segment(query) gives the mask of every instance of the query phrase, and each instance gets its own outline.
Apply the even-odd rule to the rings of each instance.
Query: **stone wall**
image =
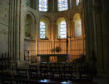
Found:
[[[38,25],[37,26],[37,22],[38,18],[35,17],[39,17],[37,15],[37,11],[33,8],[32,8],[27,5],[26,4],[27,0],[21,0],[21,18],[20,23],[21,21],[20,29],[21,27],[20,32],[20,38],[21,36],[20,41],[20,54],[21,60],[26,60],[24,59],[25,57],[24,56],[28,54],[26,54],[29,50],[29,57],[31,55],[35,55],[36,53],[35,54],[36,48],[36,38],[37,40],[36,35],[36,31],[37,33],[36,29]],[[32,32],[30,32],[32,36],[32,38],[26,37],[25,34],[25,30],[26,18],[28,14],[31,18],[32,20],[32,26],[30,30],[32,30]]]
[[[0,54],[3,53],[7,52],[6,53],[9,51],[8,50],[8,26],[9,12],[9,0],[1,0],[0,3]]]

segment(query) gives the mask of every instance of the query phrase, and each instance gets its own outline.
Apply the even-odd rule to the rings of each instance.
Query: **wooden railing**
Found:
[[[67,44],[66,40],[62,40],[50,41],[42,41],[44,40],[38,41],[37,52],[39,54],[68,54],[69,53],[70,54],[71,52],[71,55],[76,55],[80,54],[78,55],[86,53],[85,52],[85,44],[84,39],[72,39],[74,40],[69,40]],[[68,47],[68,52],[67,50]],[[60,50],[55,50],[58,49]]]

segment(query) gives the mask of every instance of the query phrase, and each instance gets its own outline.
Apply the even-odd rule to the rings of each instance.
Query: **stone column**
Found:
[[[108,47],[109,43],[109,38],[108,40],[109,34],[109,4],[108,6],[109,0],[101,0],[103,12],[103,16],[102,14],[103,18],[102,16],[103,20],[103,30],[102,28],[103,32],[103,44],[104,58],[104,65],[105,75],[108,76],[109,79],[109,45]]]
[[[85,37],[86,41],[85,44],[86,42],[86,56],[87,54],[86,58],[87,56],[87,61],[92,71],[93,70],[95,72],[96,71],[96,67],[100,72],[100,68],[99,70],[98,66],[95,66],[98,64],[97,59],[98,61],[97,57],[100,57],[96,54],[98,53],[97,38],[96,33],[97,35],[96,29],[96,25],[95,27],[96,22],[94,18],[96,18],[93,16],[95,16],[94,12],[94,8],[95,8],[93,5],[93,1],[91,0],[84,0],[84,6],[83,4],[84,8],[84,21],[85,27],[86,39]],[[101,66],[100,63],[99,65]],[[94,74],[96,73],[94,73],[92,73]]]
[[[99,76],[103,75],[104,71],[104,60],[105,62],[104,58],[105,56],[104,51],[105,53],[104,48],[104,42],[103,29],[102,14],[102,9],[100,0],[95,0],[97,1],[93,0],[84,0],[84,8],[85,12],[84,10],[85,16],[85,23],[86,39],[86,47],[87,55],[89,63],[90,63],[94,60],[91,61],[92,56],[95,56],[97,60],[97,64],[96,68],[97,66],[98,75],[101,75]]]
[[[92,16],[92,9],[91,11],[92,4],[91,0],[84,0],[84,21],[85,27],[86,41],[86,52],[88,61],[90,61],[91,52],[94,48],[94,32],[93,28],[94,28]]]
[[[20,43],[20,14],[21,0],[9,0],[9,55],[11,58],[12,66],[15,67],[14,65],[16,65],[17,61],[20,60],[20,45],[19,47]]]

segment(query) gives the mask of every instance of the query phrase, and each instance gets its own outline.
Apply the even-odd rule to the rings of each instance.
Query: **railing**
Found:
[[[38,42],[37,49],[37,53],[40,54],[68,54],[69,53],[70,54],[71,52],[71,55],[76,55],[80,54],[78,55],[86,53],[83,51],[85,51],[85,47],[84,44],[85,46],[84,39],[75,39],[73,40],[69,40],[67,44],[66,40],[62,40],[50,41],[41,41],[43,40],[39,41]],[[68,52],[67,50],[68,47]]]
[[[36,56],[36,50],[25,50],[24,53],[24,60],[30,62],[36,62],[36,58],[37,54]]]
[[[8,53],[2,53],[0,57],[0,71],[3,71],[9,69],[10,65],[10,62],[11,60]]]

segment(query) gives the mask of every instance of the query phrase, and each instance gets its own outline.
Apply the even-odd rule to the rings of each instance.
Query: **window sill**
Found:
[[[58,36],[57,40],[65,40],[69,38],[65,37],[67,38],[59,38]]]
[[[49,40],[48,37],[44,37],[46,38],[40,38],[40,40]]]

